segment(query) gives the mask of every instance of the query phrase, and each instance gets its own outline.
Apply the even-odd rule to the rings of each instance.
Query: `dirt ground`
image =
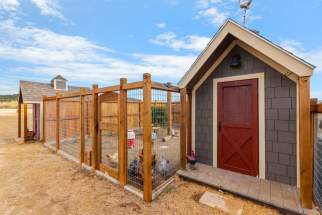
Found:
[[[149,204],[145,203],[136,196],[126,191],[121,187],[82,169],[77,165],[50,151],[38,143],[17,145],[13,140],[16,135],[16,116],[0,116],[0,143],[0,214],[4,215],[9,214],[20,215],[55,214],[60,215],[69,214],[73,215],[80,214],[84,215],[105,214],[225,214],[224,212],[200,204],[196,201],[204,191],[209,191],[223,195],[228,198],[232,198],[243,203],[243,214],[280,214],[275,210],[234,196],[229,194],[223,193],[205,186],[200,185],[177,178],[156,200]]]

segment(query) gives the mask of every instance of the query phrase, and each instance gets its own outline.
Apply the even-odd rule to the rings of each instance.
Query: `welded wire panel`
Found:
[[[180,123],[177,123],[176,115],[181,110],[178,110],[177,106],[180,106],[180,95],[177,93],[170,92],[153,89],[152,92],[152,105],[151,109],[152,115],[152,139],[153,143],[152,166],[152,181],[153,189],[157,188],[160,185],[172,176],[173,176],[180,166]],[[172,109],[176,108],[175,111]]]
[[[84,100],[83,104],[84,110],[84,133],[85,137],[84,142],[85,148],[84,153],[85,163],[90,164],[90,157],[92,149],[92,142],[93,122],[93,102],[92,95],[87,95],[89,96],[84,96]]]
[[[314,151],[314,172],[313,189],[314,199],[315,203],[320,207],[318,208],[322,208],[322,114],[320,113],[315,113],[314,116],[315,125],[315,129],[314,134],[315,134]]]
[[[143,89],[137,89],[135,90],[128,90],[127,95],[127,145],[128,160],[127,163],[128,183],[133,186],[143,191],[143,117],[142,119],[143,113]]]
[[[59,110],[60,116],[60,150],[74,157],[75,158],[80,159],[80,97],[74,97],[72,98],[65,98],[60,100],[60,112]]]
[[[180,127],[181,122],[180,121],[181,106],[180,99],[180,94],[178,93],[172,93],[172,101],[171,106],[172,120],[172,124],[174,128]]]
[[[50,101],[45,101],[46,108],[45,117],[45,139],[46,143],[54,147],[55,147],[56,141],[56,100],[48,100]]]
[[[100,109],[99,113],[100,119],[100,137],[101,147],[100,145],[101,150],[100,161],[109,168],[115,171],[118,171],[118,141],[119,119],[119,91],[114,91],[116,92],[111,92],[105,93],[99,96],[99,101]]]

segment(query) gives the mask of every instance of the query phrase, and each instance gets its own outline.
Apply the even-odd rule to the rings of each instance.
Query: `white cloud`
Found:
[[[19,1],[17,0],[0,0],[0,10],[15,11],[17,10],[20,5]]]
[[[243,11],[239,9],[239,5],[237,0],[196,0],[196,7],[198,11],[196,15],[195,16],[196,19],[200,19],[205,20],[211,24],[217,27],[221,25],[225,22],[226,19],[231,18],[235,19],[236,20],[243,20]],[[246,18],[247,24],[249,24],[256,20],[258,20],[262,18],[262,17],[253,13],[253,10],[249,10],[247,13]]]
[[[180,56],[176,55],[130,54],[128,60],[123,60],[113,55],[119,54],[103,46],[97,44],[83,37],[65,35],[56,33],[49,30],[32,27],[21,26],[17,26],[15,22],[11,20],[0,22],[0,60],[6,60],[18,62],[19,67],[10,69],[17,75],[22,74],[27,74],[38,77],[51,77],[59,73],[72,80],[101,83],[101,86],[113,83],[117,83],[120,77],[126,77],[130,79],[141,79],[144,72],[149,72],[156,78],[171,81],[177,81],[185,72],[193,62],[196,56],[192,55]],[[1,88],[0,93],[5,93],[9,89]]]
[[[60,7],[56,0],[31,0],[31,1],[34,5],[40,9],[42,15],[50,16],[62,19],[64,18],[63,14],[59,11],[60,9]]]
[[[150,68],[156,72],[160,75],[164,77],[170,76],[179,79],[189,68],[195,60],[197,56],[193,55],[182,56],[174,55],[150,55],[136,54],[135,56],[141,61],[143,66]]]
[[[295,40],[286,39],[286,40],[281,41],[279,44],[286,50],[291,52],[297,56],[316,66],[315,72],[313,76],[312,75],[311,92],[311,97],[314,98],[318,98],[322,100],[321,79],[322,81],[322,46],[319,47],[314,49],[310,50],[305,49],[302,43]]]
[[[210,5],[213,4],[217,4],[222,3],[222,0],[197,0],[196,2],[198,7],[206,8]]]
[[[318,72],[322,72],[322,46],[318,48],[311,50],[306,50],[303,46],[303,44],[297,41],[293,40],[288,40],[288,39],[280,42],[280,45],[285,49],[302,58],[309,62],[317,67],[316,70]]]
[[[227,19],[229,14],[228,12],[224,12],[220,11],[217,7],[211,7],[204,10],[200,10],[195,18],[200,19],[200,18],[204,18],[208,19],[210,23],[216,26],[219,26],[223,24],[226,19]]]
[[[167,46],[173,49],[178,50],[184,49],[189,50],[196,51],[200,51],[204,49],[210,40],[211,39],[207,37],[203,37],[196,35],[189,35],[181,39],[178,39],[176,34],[172,32],[167,32],[162,34],[161,34],[150,40],[152,43],[163,46]]]
[[[158,28],[162,28],[161,29],[166,27],[166,23],[162,22],[161,23],[157,23],[156,25]]]
[[[41,62],[52,63],[62,61],[71,61],[80,60],[84,61],[98,59],[96,52],[99,51],[112,51],[105,47],[99,46],[83,37],[75,36],[70,36],[58,34],[48,30],[41,29],[30,27],[17,27],[11,19],[0,23],[0,29],[1,33],[0,40],[0,55],[4,58],[19,58],[30,62],[37,63]]]

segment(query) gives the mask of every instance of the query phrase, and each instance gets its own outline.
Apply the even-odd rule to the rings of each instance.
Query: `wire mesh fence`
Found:
[[[144,192],[144,201],[150,201],[152,197],[152,192],[174,175],[180,166],[180,142],[181,110],[179,89],[148,81],[145,76],[144,81],[103,88],[66,95],[62,95],[58,98],[54,97],[45,99],[45,141],[55,147],[59,146],[60,150],[71,156],[116,179],[122,184],[128,184]],[[143,97],[151,94],[151,98]],[[127,100],[122,96],[127,94]],[[58,133],[55,127],[59,126]],[[126,118],[127,122],[122,121]]]
[[[118,142],[119,108],[119,92],[117,91],[105,93],[99,96],[99,100],[100,132],[100,162],[109,168],[115,171],[118,171]]]
[[[313,190],[314,198],[315,202],[319,207],[321,210],[322,206],[322,115],[321,113],[317,114],[317,112],[314,117],[315,117],[315,128],[316,128],[314,133],[315,135],[314,150],[314,171]]]
[[[93,125],[92,127],[93,121],[93,99],[92,95],[86,95],[88,96],[84,96],[83,109],[84,107],[84,160],[86,164],[90,165],[91,163],[91,159],[92,143],[92,139]]]
[[[177,120],[177,115],[175,114],[180,114],[180,110],[178,106],[180,107],[180,95],[177,93],[173,93],[165,91],[153,89],[152,92],[152,105],[151,109],[152,115],[152,139],[153,143],[152,166],[152,185],[153,189],[157,188],[160,185],[172,176],[173,176],[180,166],[180,125]]]
[[[49,101],[45,101],[46,111],[44,114],[45,114],[45,142],[53,147],[56,147],[56,100],[47,100]]]
[[[127,148],[128,158],[127,165],[128,183],[133,186],[143,191],[143,124],[142,120],[143,110],[143,89],[136,89],[134,90],[129,90],[127,93]]]
[[[80,97],[75,97],[71,98],[66,98],[60,99],[60,112],[59,110],[60,115],[59,120],[60,118],[60,150],[68,154],[77,159],[79,159],[80,155]]]

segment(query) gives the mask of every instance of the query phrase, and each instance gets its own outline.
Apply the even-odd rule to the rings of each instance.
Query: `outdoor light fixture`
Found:
[[[236,54],[232,56],[230,67],[237,68],[241,66],[241,56],[238,54]]]

